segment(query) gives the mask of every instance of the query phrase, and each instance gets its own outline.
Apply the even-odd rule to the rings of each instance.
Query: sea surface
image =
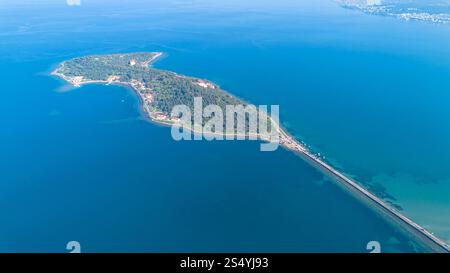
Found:
[[[280,149],[275,152],[259,152],[259,143],[248,141],[173,141],[169,129],[144,120],[137,98],[130,89],[118,86],[89,85],[74,89],[49,74],[59,62],[76,56],[143,51],[162,51],[166,56],[155,63],[155,67],[211,80],[230,92],[255,104],[280,105],[281,119],[288,130],[333,165],[400,209],[405,214],[444,239],[450,240],[450,26],[371,15],[343,8],[331,0],[239,1],[235,0],[199,1],[84,1],[78,6],[68,6],[64,0],[20,1],[5,0],[0,3],[0,252],[66,252],[67,241],[79,241],[84,252],[365,252],[368,241],[380,241],[383,252],[421,252],[427,250],[401,229],[343,190],[293,153]]]

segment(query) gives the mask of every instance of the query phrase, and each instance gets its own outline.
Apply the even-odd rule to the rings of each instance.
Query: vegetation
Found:
[[[187,105],[193,114],[194,102],[194,97],[202,97],[204,107],[210,104],[218,105],[225,113],[225,105],[247,105],[244,101],[235,97],[223,90],[218,86],[205,80],[184,76],[168,71],[157,69],[150,66],[151,62],[156,58],[158,53],[133,53],[129,54],[97,55],[77,58],[65,62],[55,71],[69,78],[82,77],[82,82],[91,81],[110,81],[113,76],[117,82],[127,83],[138,82],[144,86],[140,91],[142,93],[150,93],[152,96],[152,102],[148,105],[152,112],[161,113],[165,115],[170,116],[173,107],[177,105]],[[245,119],[248,127],[248,118],[246,115]]]

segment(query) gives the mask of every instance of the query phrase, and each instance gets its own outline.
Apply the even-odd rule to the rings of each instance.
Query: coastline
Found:
[[[355,181],[346,176],[312,153],[296,139],[290,135],[279,124],[274,123],[280,136],[280,146],[299,155],[304,159],[337,181],[347,189],[377,208],[386,215],[391,218],[429,247],[435,252],[450,253],[450,245],[437,237],[432,233],[404,215],[376,196]],[[75,87],[80,87],[86,84],[104,84],[108,85],[112,84],[119,85],[131,88],[137,95],[140,102],[140,106],[146,117],[153,123],[165,126],[171,126],[178,123],[168,118],[157,118],[153,116],[148,104],[138,88],[129,82],[123,82],[115,80],[110,81],[102,80],[85,80],[74,77],[68,77],[61,73],[59,73],[59,69],[64,66],[64,61],[50,74],[60,78],[69,83]],[[150,65],[164,53],[159,52],[146,64]],[[190,131],[195,134],[200,134],[204,133],[193,128]],[[222,136],[227,136],[223,133],[212,133],[209,135]],[[263,136],[257,134],[261,141],[269,141]],[[249,134],[232,134],[235,136],[246,136]]]

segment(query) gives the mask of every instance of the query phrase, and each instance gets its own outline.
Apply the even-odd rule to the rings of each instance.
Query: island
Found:
[[[174,72],[154,68],[152,64],[164,54],[160,52],[140,52],[119,54],[84,56],[65,61],[59,64],[52,74],[77,87],[85,84],[96,83],[109,85],[114,84],[130,87],[138,96],[143,110],[150,120],[159,124],[173,126],[181,123],[181,117],[173,115],[172,109],[178,105],[185,105],[194,111],[195,105],[195,98],[202,97],[205,105],[216,105],[223,109],[230,105],[249,105],[247,102],[220,88],[220,86],[208,80],[178,74]],[[258,129],[254,135],[263,141],[272,141],[272,135],[277,134],[279,145],[288,150],[293,151],[319,170],[330,177],[340,186],[344,188],[385,216],[426,246],[432,251],[439,252],[450,252],[450,246],[427,230],[407,217],[352,179],[343,174],[327,163],[319,156],[310,151],[304,143],[297,140],[279,125],[279,121],[275,120],[267,112],[257,109],[260,120],[264,120],[271,125],[271,130],[267,132]],[[249,137],[250,129],[247,123],[244,132],[240,132],[234,127],[232,133],[236,135],[243,134]],[[219,131],[223,134],[229,134],[229,131]],[[203,120],[197,125],[204,125],[205,121]],[[195,118],[189,121],[195,123]],[[249,121],[247,115],[244,120]],[[196,132],[195,125],[192,130]]]

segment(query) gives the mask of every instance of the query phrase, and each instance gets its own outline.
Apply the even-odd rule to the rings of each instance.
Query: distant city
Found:
[[[441,0],[421,1],[415,0],[409,1],[387,0],[337,0],[342,6],[347,8],[358,9],[366,13],[371,14],[389,16],[395,17],[406,20],[414,20],[427,21],[435,23],[447,24],[450,23],[450,11],[449,7],[450,1],[446,0]]]

